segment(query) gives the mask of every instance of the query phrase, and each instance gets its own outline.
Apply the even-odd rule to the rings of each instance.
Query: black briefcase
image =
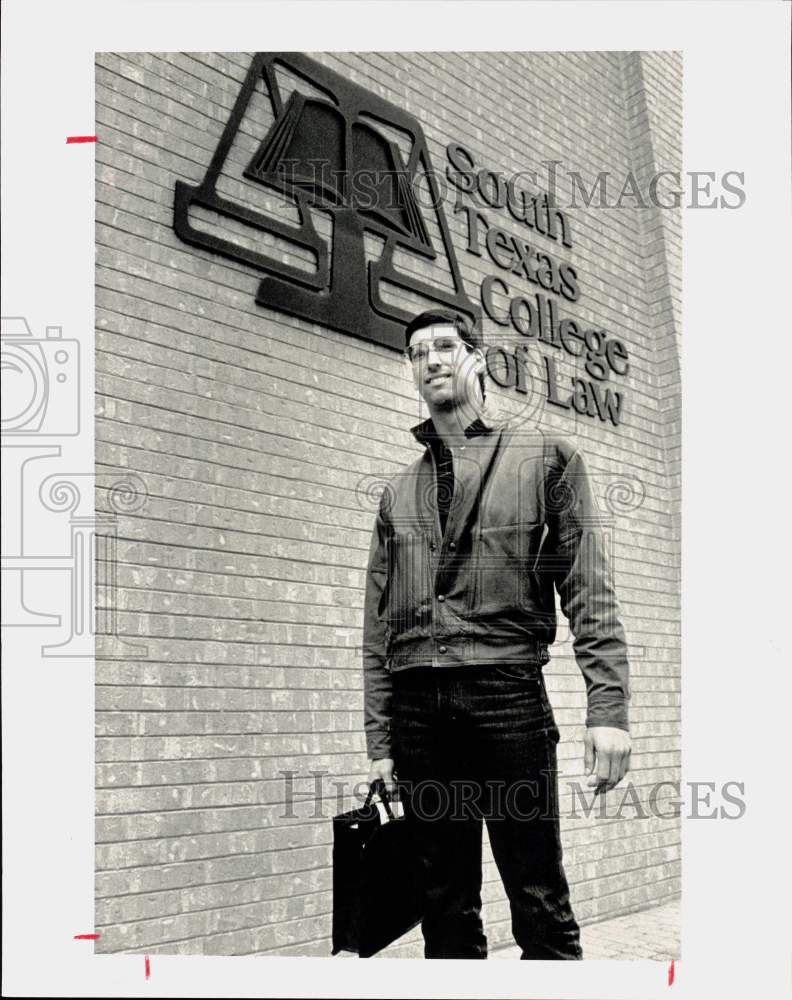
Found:
[[[337,816],[333,821],[333,910],[332,955],[344,950],[356,953],[362,958],[371,957],[417,925],[423,916],[422,866],[414,843],[410,824],[402,817],[395,817],[383,782],[375,781],[371,786],[364,806]],[[372,799],[376,791],[389,818],[384,823]]]

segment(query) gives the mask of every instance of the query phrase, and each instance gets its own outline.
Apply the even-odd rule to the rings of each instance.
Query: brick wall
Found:
[[[256,306],[253,270],[182,243],[172,230],[174,182],[202,180],[249,63],[249,54],[124,54],[99,54],[96,69],[97,482],[133,472],[145,485],[145,495],[119,520],[114,608],[118,635],[97,640],[96,925],[99,951],[311,955],[329,954],[332,814],[354,804],[349,794],[336,803],[332,781],[355,783],[365,778],[360,643],[364,570],[374,507],[366,486],[394,473],[417,454],[407,429],[421,416],[408,374],[396,353]],[[679,415],[680,213],[625,202],[621,208],[570,209],[575,246],[557,254],[577,267],[583,294],[569,312],[624,339],[631,356],[623,418],[618,428],[546,406],[537,421],[578,439],[589,461],[603,509],[611,511],[616,582],[632,652],[633,783],[644,806],[653,782],[679,779]],[[444,170],[446,143],[461,142],[486,166],[503,171],[538,170],[551,159],[579,170],[589,189],[600,171],[647,180],[658,169],[680,169],[681,59],[675,52],[502,54],[314,54],[314,58],[415,114],[424,126],[435,169]],[[565,859],[578,918],[588,921],[650,905],[680,891],[679,820],[623,815],[572,815],[568,780],[581,780],[584,689],[567,641],[557,645],[545,675],[563,739],[560,748]],[[491,944],[510,941],[508,906],[488,852],[485,867],[485,917]],[[464,221],[449,201],[445,210],[469,295],[495,266],[467,252]],[[234,191],[233,175],[261,135],[241,135],[222,183]],[[324,817],[315,817],[313,772],[323,772]],[[306,795],[287,808],[284,772],[294,772],[293,790]],[[416,932],[389,953],[416,954]],[[562,204],[572,187],[560,173],[557,190]],[[487,320],[484,335],[494,343],[503,333]],[[97,487],[97,509],[110,510],[107,492]],[[504,215],[491,210],[492,222],[509,229]]]

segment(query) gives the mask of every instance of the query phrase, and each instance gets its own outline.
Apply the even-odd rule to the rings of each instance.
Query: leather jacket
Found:
[[[625,639],[605,553],[601,521],[582,456],[567,440],[512,423],[478,420],[467,429],[465,444],[453,450],[454,487],[445,530],[442,534],[438,507],[434,427],[429,419],[411,431],[427,447],[423,455],[385,485],[371,540],[365,601],[363,650],[365,731],[369,758],[391,757],[390,706],[393,672],[420,666],[475,668],[487,663],[532,663],[541,670],[556,635],[555,591],[574,637],[573,649],[588,692],[587,726],[614,726],[628,731],[628,663]]]

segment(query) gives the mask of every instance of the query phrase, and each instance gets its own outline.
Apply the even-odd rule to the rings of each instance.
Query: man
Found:
[[[392,790],[397,779],[406,817],[415,830],[426,877],[423,930],[426,958],[487,958],[487,942],[481,922],[482,830],[485,819],[493,854],[510,903],[513,933],[525,959],[580,959],[579,928],[571,909],[559,834],[556,746],[559,736],[541,674],[556,632],[555,590],[573,633],[576,659],[585,679],[588,701],[584,767],[597,794],[613,788],[627,772],[630,750],[627,710],[629,694],[626,646],[596,520],[596,508],[581,455],[565,441],[491,416],[484,399],[484,359],[474,332],[460,315],[440,309],[418,315],[406,328],[406,347],[415,382],[431,416],[412,431],[425,453],[384,489],[373,533],[367,579],[364,633],[365,724],[371,781],[381,777]]]

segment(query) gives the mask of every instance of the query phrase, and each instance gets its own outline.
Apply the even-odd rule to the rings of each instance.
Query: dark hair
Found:
[[[470,346],[474,348],[481,346],[480,339],[466,317],[459,313],[444,309],[425,310],[413,318],[407,325],[405,331],[405,347],[409,346],[411,335],[417,331],[436,324],[450,324],[454,326],[461,339]]]
[[[450,324],[454,326],[461,340],[472,349],[482,348],[483,344],[474,325],[470,323],[467,317],[453,310],[441,309],[426,310],[413,318],[407,325],[405,329],[405,347],[409,346],[411,336],[417,331],[436,324]],[[485,398],[485,374],[479,373],[479,382],[483,398]]]

